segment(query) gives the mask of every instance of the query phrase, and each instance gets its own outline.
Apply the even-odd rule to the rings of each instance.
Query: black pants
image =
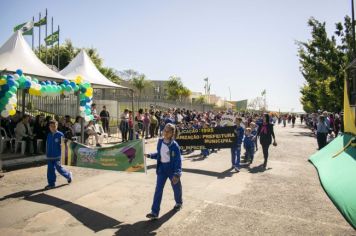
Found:
[[[107,118],[103,118],[101,119],[103,128],[105,133],[109,133],[109,123]]]
[[[150,136],[152,139],[155,135],[156,126],[158,125],[154,124],[151,123],[150,126],[149,130],[150,128]]]
[[[327,133],[322,133],[318,132],[317,135],[317,139],[319,150],[323,148],[325,145],[326,147],[327,139]]]
[[[270,144],[261,144],[262,146],[263,154],[264,158],[264,162],[265,166],[267,164],[268,156],[269,155],[268,151]]]

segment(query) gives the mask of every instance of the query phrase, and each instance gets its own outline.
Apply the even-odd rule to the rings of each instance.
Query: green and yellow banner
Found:
[[[103,147],[99,148],[89,147],[79,143],[68,140],[62,142],[62,155],[61,160],[62,164],[66,165],[89,168],[109,170],[133,172],[146,172],[146,168],[144,156],[144,145],[142,140],[135,140],[120,144],[113,145],[108,147]]]

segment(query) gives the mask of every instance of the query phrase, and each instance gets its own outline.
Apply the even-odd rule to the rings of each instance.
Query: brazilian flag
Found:
[[[37,22],[33,24],[35,25],[33,26],[38,27],[44,25],[48,24],[47,23],[47,17],[45,17],[41,19]]]
[[[48,44],[49,46],[55,44],[57,41],[58,43],[59,37],[59,31],[57,31],[52,34],[48,36],[44,39],[47,46]]]

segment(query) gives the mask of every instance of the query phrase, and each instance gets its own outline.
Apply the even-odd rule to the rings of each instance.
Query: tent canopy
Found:
[[[30,47],[23,37],[21,32],[17,31],[1,46],[0,51],[0,70],[4,70],[14,72],[18,69],[22,69],[25,74],[30,75],[53,79],[62,80],[66,79],[65,77],[47,67],[35,54]]]
[[[79,54],[60,72],[62,75],[69,79],[73,79],[79,75],[83,77],[83,79],[91,83],[94,88],[126,88],[128,87],[121,86],[114,83],[105,77],[97,68],[85,51],[86,50],[81,50]]]

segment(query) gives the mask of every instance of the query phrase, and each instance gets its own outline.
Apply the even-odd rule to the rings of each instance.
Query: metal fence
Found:
[[[73,117],[77,116],[77,96],[75,95],[50,97],[43,97],[33,96],[27,93],[25,95],[25,111],[31,115],[35,115],[42,112],[44,113],[55,114],[60,116],[69,115]],[[132,99],[127,90],[103,89],[95,89],[93,100],[97,105],[97,112],[100,113],[102,106],[105,105],[109,108],[110,115],[112,119],[111,125],[118,124],[120,115],[124,110],[125,108],[132,109]],[[205,112],[213,109],[213,105],[203,104],[196,104],[185,102],[159,100],[151,98],[141,98],[140,102],[136,96],[134,99],[134,110],[137,112],[139,108],[143,109],[148,108],[152,105],[158,109],[165,110],[169,108],[176,108],[194,110],[201,112]],[[17,95],[18,105],[18,109],[22,111],[22,92],[18,92]]]

